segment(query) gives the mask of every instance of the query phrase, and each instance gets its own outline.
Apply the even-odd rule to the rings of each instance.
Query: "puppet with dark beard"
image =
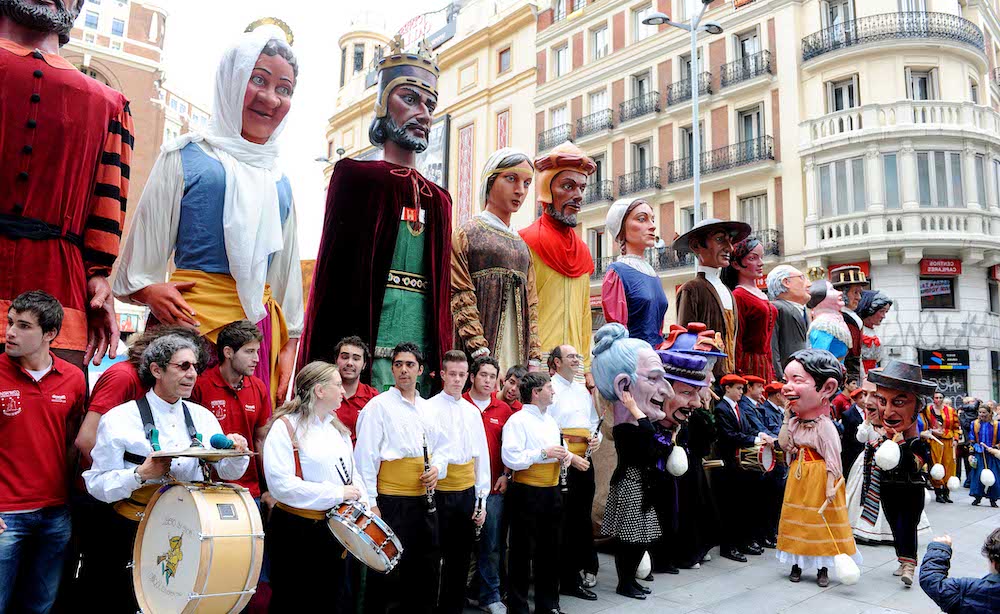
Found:
[[[5,16],[25,27],[38,32],[50,32],[58,34],[60,47],[69,41],[69,35],[74,23],[80,12],[84,0],[71,0],[69,9],[65,0],[0,0],[0,16]]]

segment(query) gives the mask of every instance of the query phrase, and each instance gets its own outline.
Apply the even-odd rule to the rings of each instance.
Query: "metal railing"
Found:
[[[749,80],[764,74],[773,74],[771,53],[767,49],[758,53],[745,57],[721,66],[721,87],[725,87]]]
[[[691,96],[691,82],[690,78],[686,78],[670,85],[667,91],[666,98],[666,104],[669,106],[681,103],[690,100]],[[711,84],[712,78],[711,73],[706,71],[699,74],[699,96],[713,93]]]
[[[591,204],[604,201],[611,201],[614,199],[613,192],[613,182],[610,180],[602,180],[589,183],[584,193],[584,204]]]
[[[773,229],[754,229],[751,236],[755,237],[760,241],[764,248],[764,255],[781,256],[780,231]]]
[[[577,119],[576,126],[576,138],[582,138],[589,135],[613,128],[613,113],[611,109],[605,109]]]
[[[572,128],[571,124],[563,124],[552,128],[543,132],[538,135],[537,148],[539,152],[547,150],[566,141],[573,141]]]
[[[623,102],[619,104],[619,122],[624,123],[633,119],[652,113],[660,111],[660,92],[654,91]]]
[[[971,21],[952,14],[916,11],[880,14],[859,18],[831,26],[802,38],[802,59],[806,61],[826,53],[852,46],[888,40],[915,38],[933,38],[950,40],[966,44],[979,50],[984,51],[984,39],[982,31]]]
[[[992,69],[994,70],[991,73],[991,79],[995,85],[1000,86],[1000,67]]]
[[[660,168],[654,166],[622,175],[618,177],[618,193],[620,197],[648,190],[657,189],[661,189]]]
[[[772,136],[763,136],[728,146],[701,153],[701,174],[705,175],[719,172],[765,160],[774,160],[773,141]],[[692,178],[693,172],[693,162],[691,156],[669,162],[667,169],[667,179],[668,183],[682,182]]]
[[[661,248],[647,248],[643,256],[656,272],[664,272],[694,266],[695,258],[692,253],[678,254],[668,246]],[[613,256],[594,259],[595,271],[591,276],[592,280],[602,279],[610,266],[617,258]]]

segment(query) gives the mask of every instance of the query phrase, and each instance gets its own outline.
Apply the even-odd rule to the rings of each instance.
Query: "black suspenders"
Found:
[[[144,435],[151,444],[154,452],[159,451],[158,434],[148,399],[144,395],[136,400],[143,426]],[[186,428],[191,441],[191,447],[203,447],[201,436],[197,431],[193,423],[188,406],[182,402],[182,406]],[[126,451],[123,455],[125,461],[138,465],[142,465],[147,457]]]

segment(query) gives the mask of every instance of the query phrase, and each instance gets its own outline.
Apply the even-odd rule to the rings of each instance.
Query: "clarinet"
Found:
[[[604,418],[605,417],[601,416],[594,430],[591,434],[591,439],[597,437],[603,424]],[[589,461],[592,454],[592,450],[588,441],[588,446],[585,454],[585,458]]]
[[[480,541],[480,536],[482,528],[481,524],[475,524],[474,529],[474,537],[476,542]],[[482,498],[477,496],[476,511],[476,517],[478,518],[480,513],[482,512]]]
[[[436,512],[436,505],[434,493],[434,489],[430,487],[427,487],[426,492],[426,498],[428,506],[427,514],[433,514]],[[423,441],[424,471],[427,472],[430,470],[430,466],[426,434],[423,434]]]
[[[568,492],[567,478],[568,474],[568,469],[567,465],[560,461],[560,482],[561,490],[564,494]],[[565,447],[565,443],[564,436],[560,433],[560,445]]]

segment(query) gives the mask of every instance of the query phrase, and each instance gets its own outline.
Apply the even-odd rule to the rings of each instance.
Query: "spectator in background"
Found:
[[[987,538],[981,552],[988,560],[989,574],[979,579],[971,578],[948,578],[952,552],[952,538],[948,535],[937,537],[929,544],[920,568],[919,582],[923,591],[946,613],[964,613],[975,614],[1000,611],[1000,529],[995,529]]]
[[[522,403],[520,397],[519,385],[522,378],[528,373],[528,369],[522,365],[515,365],[507,370],[503,383],[498,396],[504,402],[508,404],[513,412],[519,411],[522,407]]]

